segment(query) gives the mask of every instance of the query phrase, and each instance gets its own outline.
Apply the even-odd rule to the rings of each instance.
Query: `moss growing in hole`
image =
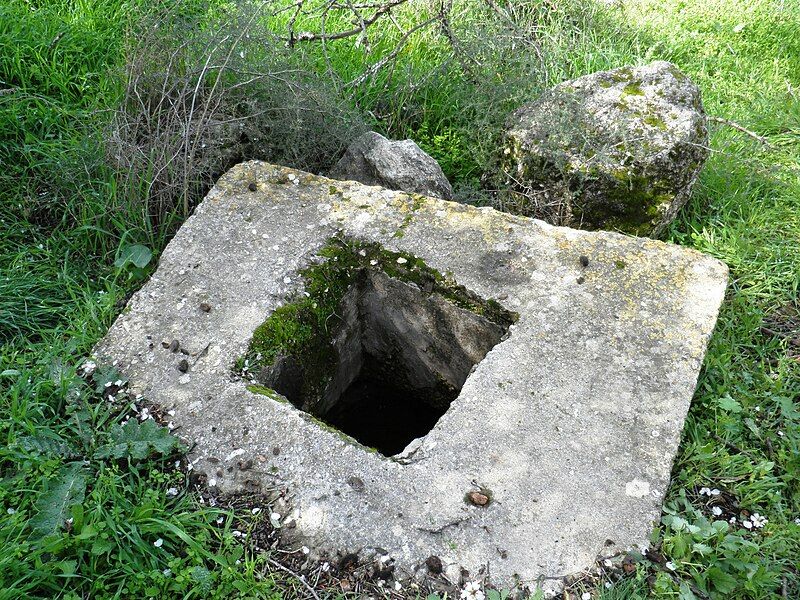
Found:
[[[468,310],[504,327],[516,321],[517,315],[506,310],[496,301],[483,299],[425,264],[423,260],[409,253],[388,251],[380,245],[347,238],[331,238],[319,252],[322,261],[311,265],[301,272],[305,285],[305,293],[292,298],[288,303],[276,309],[263,324],[254,331],[247,354],[236,361],[235,368],[238,372],[248,371],[255,373],[283,358],[289,357],[298,362],[304,374],[302,395],[308,397],[321,395],[334,373],[338,357],[332,342],[342,320],[338,312],[345,294],[364,269],[380,270],[390,277],[413,284],[426,292],[438,294],[458,307]]]
[[[273,400],[284,403],[288,403],[288,401],[285,397],[278,393],[274,390],[268,387],[260,385],[248,385],[247,390],[255,394],[266,396]]]

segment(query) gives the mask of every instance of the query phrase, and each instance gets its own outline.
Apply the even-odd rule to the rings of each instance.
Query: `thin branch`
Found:
[[[292,576],[296,579],[308,590],[312,597],[316,600],[320,600],[319,597],[311,585],[306,581],[304,577],[300,575],[271,558],[266,558],[269,564],[283,571]]]
[[[356,87],[380,71],[386,64],[395,59],[404,47],[411,35],[428,26],[439,19],[439,14],[416,25],[407,31],[400,39],[394,49],[380,60],[374,64],[358,77],[347,84],[345,87],[348,88]]]
[[[764,137],[754,132],[731,120],[715,116],[708,116],[707,118],[711,121],[726,125],[747,135],[758,141],[765,146],[771,149],[773,148],[772,144]]]
[[[295,36],[293,31],[290,32],[290,39],[286,40],[292,45],[297,42],[324,41],[332,41],[363,34],[367,27],[371,25],[394,8],[407,2],[410,0],[392,0],[378,9],[374,14],[364,20],[358,27],[348,30],[330,34],[322,33],[303,32]]]

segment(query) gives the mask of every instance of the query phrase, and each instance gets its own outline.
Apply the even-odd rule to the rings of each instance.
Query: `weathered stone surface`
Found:
[[[190,457],[197,473],[208,475],[218,491],[286,489],[272,509],[297,525],[284,530],[321,554],[359,553],[362,558],[389,553],[400,577],[420,576],[439,567],[429,557],[438,557],[454,581],[462,566],[475,575],[489,563],[492,580],[504,586],[574,573],[592,564],[598,554],[645,543],[659,513],[685,417],[726,284],[727,270],[723,263],[689,249],[614,233],[571,230],[499,212],[329,179],[253,161],[235,167],[222,178],[168,245],[152,278],[134,297],[96,350],[100,360],[115,361],[138,393],[175,413],[174,422],[183,436],[196,443]],[[293,293],[304,289],[298,272],[315,259],[315,254],[336,232],[414,255],[485,299],[494,298],[520,318],[472,371],[455,401],[427,435],[409,445],[401,460],[384,457],[325,427],[291,405],[248,389],[248,383],[232,377],[233,362],[246,351],[252,332]],[[161,347],[176,338],[189,357]],[[175,368],[182,356],[191,363],[187,374]]]
[[[377,185],[394,190],[399,190],[449,200],[453,198],[453,190],[437,162],[427,154],[412,140],[391,141],[376,132],[368,132],[355,140],[349,147],[344,155],[328,175],[335,179],[357,181],[367,185]]]
[[[674,218],[687,199],[708,153],[707,123],[698,87],[672,63],[658,61],[643,67],[625,67],[589,75],[560,84],[536,101],[517,110],[511,117],[503,150],[504,171],[508,174],[507,184],[534,194],[541,190],[551,204],[560,202],[567,225],[588,229],[611,229],[638,235],[658,235]],[[516,207],[521,214],[530,213],[534,207],[523,202]]]

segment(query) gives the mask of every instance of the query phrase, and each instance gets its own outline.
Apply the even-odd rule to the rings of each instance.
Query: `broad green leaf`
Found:
[[[700,554],[702,556],[713,553],[713,549],[709,546],[704,544],[698,543],[693,543],[692,548],[693,552]]]
[[[733,413],[742,413],[742,408],[741,404],[730,396],[726,394],[724,397],[720,398],[717,402],[719,407],[723,410]]]
[[[737,580],[732,576],[726,573],[716,566],[713,566],[707,570],[706,576],[707,580],[722,594],[727,594],[733,591],[737,586]]]
[[[99,447],[95,452],[94,457],[100,459],[111,458],[120,459],[124,458],[144,460],[152,453],[167,454],[180,445],[179,440],[170,434],[166,428],[158,426],[151,418],[141,423],[135,419],[131,419],[122,426],[117,425],[113,427],[110,433],[110,442]]]
[[[152,259],[152,253],[150,249],[145,246],[138,244],[134,244],[123,248],[120,253],[114,264],[118,268],[123,268],[129,263],[138,268],[143,268],[147,266]]]
[[[779,396],[775,398],[780,406],[784,418],[792,420],[796,420],[800,419],[800,412],[797,411],[794,401],[790,398],[783,396]]]
[[[679,596],[680,600],[697,600],[696,595],[692,591],[689,585],[685,581],[681,581],[679,589]]]
[[[36,537],[40,538],[58,531],[70,516],[72,506],[83,501],[86,488],[86,477],[82,463],[73,463],[64,466],[45,492],[38,497],[35,506],[38,513],[31,519],[30,523]]]

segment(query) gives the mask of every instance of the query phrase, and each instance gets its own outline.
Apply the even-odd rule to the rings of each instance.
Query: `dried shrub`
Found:
[[[355,112],[337,96],[331,82],[297,66],[285,44],[267,26],[266,4],[242,4],[215,8],[184,2],[151,16],[138,19],[139,26],[129,34],[124,98],[113,120],[107,140],[108,157],[118,172],[121,191],[142,203],[157,225],[178,206],[185,215],[220,174],[241,160],[260,159],[314,171],[328,167],[351,139],[365,129]]]

